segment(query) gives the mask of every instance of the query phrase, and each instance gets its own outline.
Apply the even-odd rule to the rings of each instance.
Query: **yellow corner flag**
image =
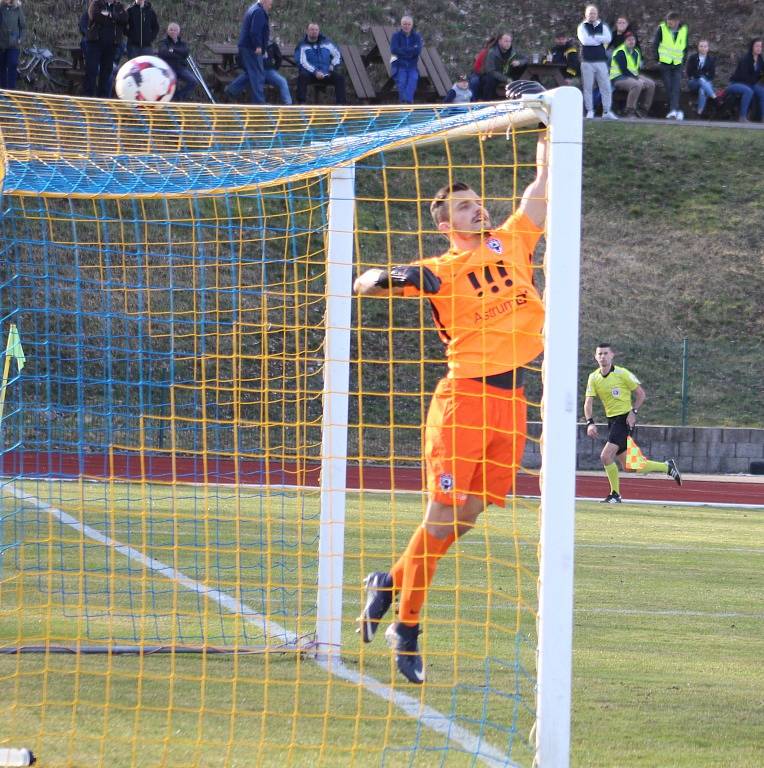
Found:
[[[2,383],[0,387],[0,423],[2,423],[8,380],[10,372],[11,360],[15,358],[17,366],[17,371],[20,373],[25,366],[26,360],[16,324],[11,323],[6,346]]]

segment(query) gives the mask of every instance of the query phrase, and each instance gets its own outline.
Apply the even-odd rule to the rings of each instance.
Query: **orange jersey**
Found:
[[[544,308],[540,297],[533,284],[533,252],[543,230],[535,225],[524,213],[516,212],[500,227],[489,232],[478,247],[467,251],[450,250],[439,256],[415,262],[429,268],[442,282],[438,294],[426,295],[431,304],[434,322],[445,345],[449,378],[477,378],[501,373],[523,366],[538,356],[543,350],[542,330],[544,319]],[[420,295],[418,289],[412,286],[405,286],[404,296]]]

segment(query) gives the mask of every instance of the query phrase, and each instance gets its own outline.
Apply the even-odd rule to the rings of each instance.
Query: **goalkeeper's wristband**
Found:
[[[429,294],[437,293],[442,282],[427,266],[410,265],[412,266],[393,266],[389,272],[384,270],[380,274],[375,283],[377,287],[385,289],[393,287],[403,287],[410,285],[423,292]]]
[[[595,424],[595,422],[593,418],[588,418],[586,421],[587,426]]]

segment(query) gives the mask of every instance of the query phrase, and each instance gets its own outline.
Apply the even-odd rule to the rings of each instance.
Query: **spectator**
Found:
[[[632,32],[627,31],[623,42],[613,52],[613,57],[610,61],[610,80],[615,90],[626,91],[626,110],[623,117],[647,117],[655,95],[655,83],[648,77],[639,74],[642,64],[642,55],[637,47],[637,36]],[[639,106],[640,96],[642,100],[641,110]]]
[[[243,18],[238,42],[239,62],[245,71],[225,88],[225,94],[231,100],[236,100],[247,85],[250,87],[252,102],[258,104],[265,104],[265,59],[270,37],[269,13],[272,7],[273,0],[259,0],[247,8]]]
[[[473,93],[470,87],[468,78],[466,74],[459,74],[445,97],[444,102],[457,104],[470,103],[473,99]]]
[[[485,39],[483,46],[474,58],[472,73],[469,79],[469,87],[473,94],[473,100],[481,99],[481,82],[484,66],[485,59],[489,51],[498,41],[500,34],[494,34]]]
[[[708,99],[716,100],[715,90],[712,84],[715,74],[715,57],[709,53],[709,41],[702,38],[698,43],[696,52],[688,58],[686,70],[689,90],[698,93],[698,99],[696,111],[699,116],[703,114]]]
[[[167,26],[167,35],[158,45],[158,56],[164,60],[175,72],[177,80],[176,90],[173,99],[175,101],[185,101],[194,90],[199,82],[188,65],[189,49],[187,43],[181,40],[179,24],[172,22]]]
[[[295,60],[298,66],[297,102],[302,104],[306,102],[308,84],[326,84],[333,85],[335,89],[336,104],[346,104],[344,75],[337,70],[341,64],[341,56],[339,50],[333,42],[320,33],[319,23],[310,22],[307,27],[305,36],[295,50]]]
[[[78,24],[78,28],[81,35],[80,48],[84,62],[86,54],[89,19],[87,8],[80,17]]]
[[[518,79],[527,65],[527,57],[518,54],[513,47],[513,37],[511,33],[506,32],[500,35],[495,45],[490,48],[485,58],[481,83],[482,98],[488,100],[495,100],[498,85],[502,87],[502,98],[505,85],[513,80]]]
[[[153,44],[159,32],[159,25],[156,13],[153,9],[149,0],[136,0],[127,10],[128,17],[126,34],[127,40],[127,58],[131,59],[140,55],[153,54]]]
[[[688,28],[686,24],[680,24],[680,16],[677,12],[671,11],[666,15],[666,20],[659,25],[654,40],[654,47],[655,55],[660,64],[661,73],[669,104],[669,111],[666,118],[681,120],[685,117],[679,106],[681,79],[683,64],[686,56],[688,37]]]
[[[404,103],[413,104],[413,102],[419,76],[418,65],[423,43],[421,36],[413,28],[414,24],[412,16],[404,15],[400,22],[400,29],[393,34],[390,41],[391,55],[391,72],[399,92],[399,102]]]
[[[590,119],[594,117],[593,87],[596,80],[602,99],[602,118],[613,120],[618,118],[611,112],[612,98],[607,62],[606,47],[611,41],[612,37],[610,29],[599,17],[598,7],[590,5],[585,8],[585,19],[578,25],[577,35],[581,45],[581,73],[586,117]]]
[[[281,102],[285,105],[292,105],[292,99],[288,82],[277,70],[280,68],[283,57],[278,42],[273,40],[269,42],[266,51],[266,56],[264,62],[264,70],[265,82],[275,87],[279,92]]]
[[[626,16],[621,15],[617,17],[612,34],[612,38],[608,48],[609,55],[612,57],[614,50],[624,43],[626,32],[633,32],[635,39],[635,48],[643,55],[638,35],[632,29],[629,21]]]
[[[20,0],[3,0],[0,4],[0,88],[7,89],[16,89],[17,70],[21,43],[25,27],[25,20]]]
[[[764,59],[762,55],[762,38],[756,38],[751,41],[748,52],[739,59],[735,70],[730,79],[730,83],[726,90],[728,94],[739,95],[741,99],[739,114],[739,121],[748,123],[748,113],[755,94],[759,105],[759,118],[764,121],[764,86],[760,82],[764,72]]]
[[[91,0],[88,10],[88,24],[86,54],[86,72],[83,92],[87,96],[96,96],[107,98],[111,95],[112,78],[115,61],[121,50],[123,33],[127,24],[127,13],[120,0]]]
[[[568,36],[565,31],[559,31],[555,37],[555,43],[549,52],[549,59],[552,63],[560,66],[560,70],[565,80],[565,84],[570,85],[573,83],[574,79],[580,76],[580,66],[577,42]]]

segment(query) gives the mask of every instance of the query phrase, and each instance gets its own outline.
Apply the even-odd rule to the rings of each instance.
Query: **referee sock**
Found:
[[[394,589],[399,592],[399,620],[404,624],[412,626],[419,623],[419,615],[426,599],[427,590],[433,579],[439,559],[444,555],[455,540],[455,536],[452,531],[444,538],[438,538],[430,534],[423,526],[419,526],[413,534],[405,551],[390,571],[393,581]]]
[[[668,470],[668,463],[650,460],[646,460],[644,465],[637,470],[637,473],[642,474],[652,472],[660,472],[665,474]]]
[[[614,462],[604,467],[607,476],[611,487],[611,491],[620,495],[620,486],[618,465]]]

